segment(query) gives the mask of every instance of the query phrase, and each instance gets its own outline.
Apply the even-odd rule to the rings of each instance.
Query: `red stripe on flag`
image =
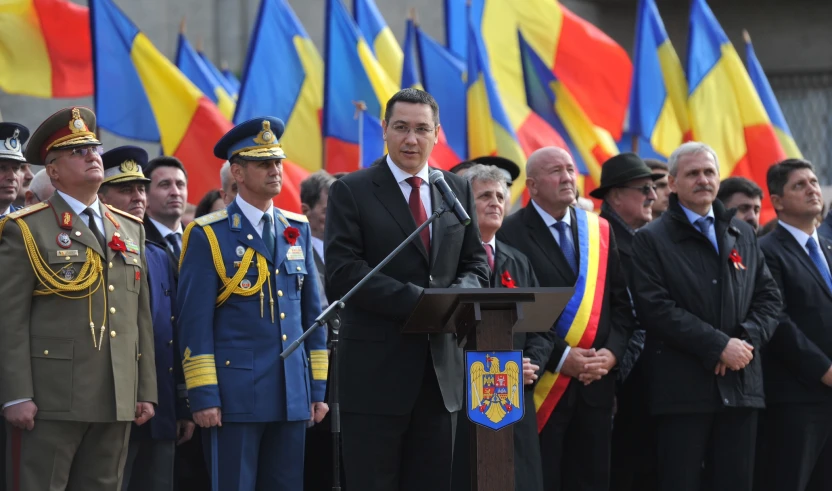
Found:
[[[776,214],[770,201],[767,189],[767,171],[773,165],[787,158],[771,124],[761,124],[743,128],[747,150],[746,154],[735,166],[731,175],[745,177],[757,183],[764,191],[760,221],[761,225],[775,218]]]
[[[203,95],[199,101],[189,126],[178,147],[174,153],[175,157],[182,161],[188,173],[188,183],[189,201],[197,202],[208,192],[218,187],[219,173],[224,161],[213,156],[213,146],[233,125],[226,119],[222,115],[214,104]]]
[[[518,141],[526,157],[536,150],[544,147],[553,146],[568,150],[568,148],[563,139],[547,122],[534,112],[529,112],[528,117],[518,127],[516,133]],[[519,166],[523,166],[525,162],[515,162]]]
[[[540,433],[544,427],[554,409],[566,390],[572,378],[562,373],[561,372],[544,401],[538,410],[536,414],[538,433]]]
[[[63,0],[33,0],[33,4],[38,16],[42,33],[50,60],[52,75],[52,98],[85,97],[93,95],[93,78],[92,51],[88,8]]]
[[[358,144],[349,143],[333,137],[326,137],[324,142],[325,148],[325,158],[324,167],[331,175],[340,172],[351,172],[359,169],[359,148]]]

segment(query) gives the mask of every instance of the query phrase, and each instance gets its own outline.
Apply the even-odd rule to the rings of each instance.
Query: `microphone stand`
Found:
[[[329,383],[329,401],[331,424],[333,436],[333,491],[341,491],[340,474],[340,418],[339,395],[337,369],[338,358],[337,356],[338,336],[341,321],[339,315],[349,299],[409,244],[415,238],[427,227],[442,215],[450,210],[444,202],[441,207],[432,213],[430,217],[413,232],[340,299],[332,303],[318,316],[313,324],[296,340],[291,343],[280,355],[281,359],[285,360],[315,331],[328,323],[332,323],[331,357],[334,368],[331,372]]]

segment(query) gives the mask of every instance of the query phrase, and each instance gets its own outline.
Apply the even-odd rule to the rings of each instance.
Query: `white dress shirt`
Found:
[[[272,220],[272,226],[276,227],[274,216],[274,207],[270,206],[266,211],[259,209],[248,203],[238,194],[235,199],[243,214],[246,218],[254,227],[260,237],[262,238],[263,231],[265,222],[263,218],[265,213],[266,214],[270,215]],[[275,227],[274,232],[275,237],[277,236]]]
[[[165,246],[170,252],[175,253],[175,251],[170,243],[169,244],[168,237],[172,234],[177,234],[176,239],[178,245],[181,251],[183,230],[180,220],[176,231],[172,230],[160,222],[148,216],[148,217],[151,222],[157,229],[165,240]]]
[[[530,201],[543,220],[558,245],[560,246],[560,235],[555,226],[559,221],[562,221],[571,227],[571,213],[569,208],[562,219],[558,220],[553,217],[539,206],[534,200]],[[560,372],[561,369],[572,347],[567,346],[556,368],[555,372]],[[577,251],[574,247],[574,240],[571,233],[566,234],[566,236],[569,241],[573,244],[573,249]]]
[[[424,181],[420,187],[420,197],[427,217],[430,217],[433,211],[432,209],[431,194],[429,180],[429,168],[426,164],[415,176],[420,178]],[[405,180],[413,176],[396,166],[388,154],[387,159],[387,163],[391,171],[403,194],[405,200],[409,205],[409,199],[411,191],[411,185]],[[429,227],[432,240],[432,224]]]
[[[810,237],[814,239],[820,252],[820,257],[829,270],[829,265],[822,251],[816,228],[811,235],[807,234],[803,231],[780,220],[778,224],[791,233],[810,259],[811,261],[811,256],[806,245]]]

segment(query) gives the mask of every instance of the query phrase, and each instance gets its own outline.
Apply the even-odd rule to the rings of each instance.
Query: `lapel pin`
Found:
[[[248,234],[247,237],[248,240],[253,240],[253,236],[250,234]]]
[[[80,231],[76,231],[75,234],[78,238],[79,237],[82,235]]]

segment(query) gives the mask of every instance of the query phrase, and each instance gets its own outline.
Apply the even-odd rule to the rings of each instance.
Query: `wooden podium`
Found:
[[[551,328],[573,294],[574,288],[514,288],[468,289],[462,288],[426,289],[403,329],[403,333],[456,333],[460,343],[466,350],[493,351],[513,351],[513,332],[545,332]],[[513,428],[509,426],[497,431],[472,423],[470,443],[471,481],[473,491],[514,491]],[[467,419],[468,403],[466,394],[462,412],[457,417]]]

